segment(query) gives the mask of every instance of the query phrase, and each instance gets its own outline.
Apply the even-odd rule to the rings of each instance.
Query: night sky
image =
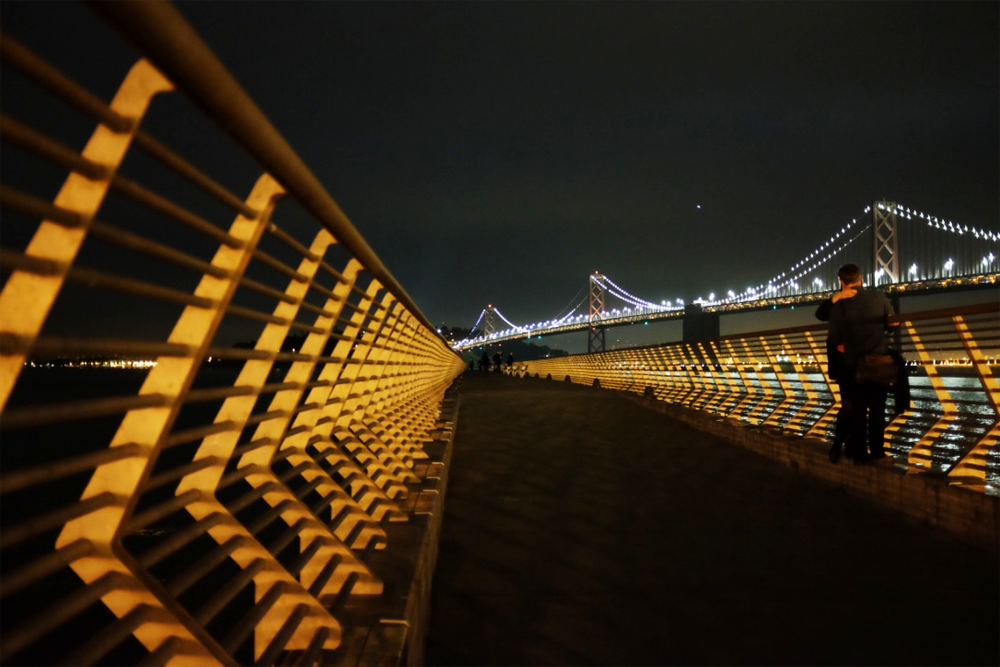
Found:
[[[997,230],[1000,209],[1000,2],[874,2],[179,2],[177,6],[316,175],[432,322],[471,327],[483,306],[492,302],[518,324],[550,318],[582,296],[588,274],[598,269],[637,296],[656,301],[746,288],[782,272],[876,199],[886,198],[959,223]],[[2,3],[4,29],[14,33],[33,15],[55,17],[56,29],[72,29],[73,10],[59,3]]]

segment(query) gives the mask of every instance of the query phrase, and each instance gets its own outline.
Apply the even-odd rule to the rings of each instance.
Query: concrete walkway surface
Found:
[[[561,382],[468,372],[460,379],[460,409],[447,489],[439,559],[434,578],[426,665],[996,665],[1000,660],[1000,561],[996,554],[962,542],[946,532],[869,503],[610,392]]]

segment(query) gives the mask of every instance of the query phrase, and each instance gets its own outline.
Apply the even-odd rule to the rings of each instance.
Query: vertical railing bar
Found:
[[[145,604],[140,604],[127,614],[106,627],[84,643],[63,657],[58,664],[72,666],[92,665],[98,661],[114,647],[130,636],[134,630],[147,621],[152,614],[153,608]]]
[[[0,184],[0,207],[40,219],[44,219],[70,228],[83,227],[86,223],[85,218],[75,211],[57,206],[48,201],[5,184]]]
[[[254,488],[232,501],[225,503],[227,510],[234,515],[238,513],[273,490],[277,488],[276,482],[268,482],[258,487]],[[225,488],[236,482],[244,479],[249,475],[259,472],[255,466],[247,466],[224,476],[220,482],[219,488]]]
[[[136,559],[144,568],[148,569],[174,553],[181,547],[207,532],[211,528],[225,520],[225,516],[221,512],[216,512],[174,533],[170,537],[141,553]]]
[[[92,288],[104,288],[115,291],[159,300],[170,303],[194,306],[199,308],[210,309],[217,305],[212,299],[195,295],[185,291],[169,288],[153,283],[98,269],[89,268],[73,265],[66,274],[66,278],[76,282],[83,283]]]
[[[242,430],[242,425],[236,423],[231,421],[225,422],[218,422],[182,431],[174,431],[161,442],[161,448],[168,449],[183,444],[195,441],[211,435],[233,431]]]
[[[119,227],[95,219],[91,222],[90,231],[91,236],[126,249],[142,253],[148,256],[166,261],[201,274],[205,274],[220,278],[228,277],[229,273],[225,270],[190,254],[131,232]]]
[[[103,463],[139,455],[145,453],[145,448],[134,444],[111,449],[104,449],[73,457],[65,458],[31,467],[6,472],[0,476],[0,495],[10,493],[24,488],[49,482],[94,468]]]
[[[107,593],[120,585],[125,579],[124,575],[116,572],[109,572],[89,585],[84,586],[63,597],[59,604],[49,606],[39,612],[20,625],[7,629],[0,637],[0,661],[8,663],[11,657],[55,628],[79,613]]]
[[[191,616],[202,626],[208,625],[229,602],[244,588],[251,583],[255,575],[264,569],[266,562],[263,558],[257,558],[241,569],[241,571],[230,579]]]
[[[135,145],[203,190],[245,217],[252,219],[258,216],[260,212],[247,205],[244,201],[223,187],[142,129],[136,131],[133,141]]]
[[[264,595],[233,628],[222,641],[223,648],[232,655],[244,642],[255,627],[288,588],[288,583],[280,581],[273,584]]]
[[[299,519],[294,523],[288,526],[286,530],[273,542],[267,545],[269,551],[275,555],[279,554],[287,548],[295,538],[300,536],[302,532],[311,521],[303,517]]]
[[[199,489],[192,489],[158,504],[138,514],[133,514],[131,519],[125,525],[124,530],[125,534],[137,533],[145,527],[162,519],[185,507],[202,499],[204,492]]]
[[[261,655],[254,664],[263,666],[276,664],[278,655],[284,648],[308,613],[308,607],[304,604],[299,604],[295,608],[286,621],[279,630]]]
[[[19,569],[7,572],[0,580],[0,599],[30,586],[61,568],[78,559],[94,552],[94,546],[91,542],[81,539],[32,560],[27,564]]]
[[[17,270],[41,276],[55,276],[64,272],[68,265],[62,262],[40,258],[6,248],[0,248],[0,262],[6,270]]]
[[[344,559],[340,554],[334,554],[309,586],[309,594],[316,598],[323,592],[323,588]],[[358,572],[352,572],[355,576]]]
[[[271,224],[266,231],[302,257],[313,262],[322,262],[322,257],[314,253],[296,239],[286,232],[276,223],[272,220]]]
[[[256,260],[298,283],[309,283],[310,279],[298,271],[292,268],[263,251],[258,248],[253,251],[253,258]]]
[[[90,338],[58,336],[49,337],[39,336],[32,344],[24,338],[5,333],[0,335],[0,345],[8,352],[13,350],[33,352],[35,356],[73,356],[105,354],[111,356],[125,355],[142,356],[173,356],[182,357],[191,356],[196,352],[195,348],[185,345],[146,340],[132,340],[108,338]]]
[[[322,330],[310,325],[280,317],[249,308],[230,303],[226,307],[226,313],[232,315],[256,321],[259,321],[284,326],[288,326],[295,329],[312,333],[322,333]]]
[[[195,563],[169,582],[164,588],[172,597],[178,597],[222,562],[238,548],[246,543],[246,538],[241,535],[235,535],[203,556]]]
[[[186,475],[214,465],[218,465],[226,463],[223,459],[216,457],[205,457],[176,467],[170,468],[149,477],[144,486],[144,492],[150,491],[177,480]],[[161,445],[162,449],[166,449],[165,445]]]
[[[289,498],[285,498],[269,509],[252,521],[245,524],[245,528],[251,535],[255,536],[276,520],[287,510],[293,506],[293,501]]]
[[[72,149],[32,128],[26,124],[4,114],[0,114],[0,137],[32,152],[40,157],[68,170],[96,180],[106,177],[108,173],[107,167],[87,159]]]
[[[275,299],[284,303],[295,304],[296,300],[286,294],[286,293],[268,286],[258,281],[249,278],[245,276],[241,276],[239,280],[240,286],[261,294]]]
[[[298,664],[304,667],[310,667],[314,665],[319,665],[322,648],[330,634],[330,630],[326,627],[320,627],[315,634],[303,654]]]
[[[70,520],[118,503],[119,499],[109,492],[100,494],[47,513],[33,517],[15,526],[6,526],[0,534],[0,549],[5,549],[13,545],[47,531],[53,530]]]
[[[331,614],[336,615],[342,611],[353,590],[359,578],[358,572],[351,572],[346,579],[344,584],[334,600],[329,607]]]
[[[296,558],[287,568],[288,572],[294,577],[299,577],[302,569],[328,541],[319,537],[315,537],[309,544]],[[299,521],[306,521],[306,519],[302,519]]]
[[[156,649],[145,656],[142,660],[137,663],[137,667],[161,667],[170,663],[172,658],[179,654],[183,649],[184,642],[179,637],[167,637]]]
[[[111,188],[118,193],[146,206],[207,237],[232,249],[242,249],[246,244],[229,233],[220,229],[211,223],[135,181],[116,172],[111,181]]]
[[[127,410],[151,407],[162,407],[170,404],[171,398],[157,393],[141,396],[134,395],[84,400],[55,404],[33,405],[5,410],[0,426],[4,429],[15,429],[39,425],[120,413]]]

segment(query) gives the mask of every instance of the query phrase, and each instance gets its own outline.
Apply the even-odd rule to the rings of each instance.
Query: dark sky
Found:
[[[882,197],[970,226],[997,229],[1000,213],[1000,2],[961,2],[180,2],[177,6],[314,172],[431,321],[470,327],[485,304],[494,303],[516,323],[552,318],[586,285],[588,273],[599,270],[633,293],[652,300],[694,297],[759,283],[785,270],[874,200]],[[19,16],[5,1],[3,20],[15,23]]]

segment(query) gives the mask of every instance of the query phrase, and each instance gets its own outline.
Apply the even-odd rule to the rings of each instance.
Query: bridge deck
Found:
[[[996,664],[1000,653],[1000,570],[996,554],[959,541],[954,536],[853,496],[611,393],[561,382],[466,373],[461,380],[461,408],[446,499],[440,555],[434,581],[426,663],[431,665],[846,664]]]

